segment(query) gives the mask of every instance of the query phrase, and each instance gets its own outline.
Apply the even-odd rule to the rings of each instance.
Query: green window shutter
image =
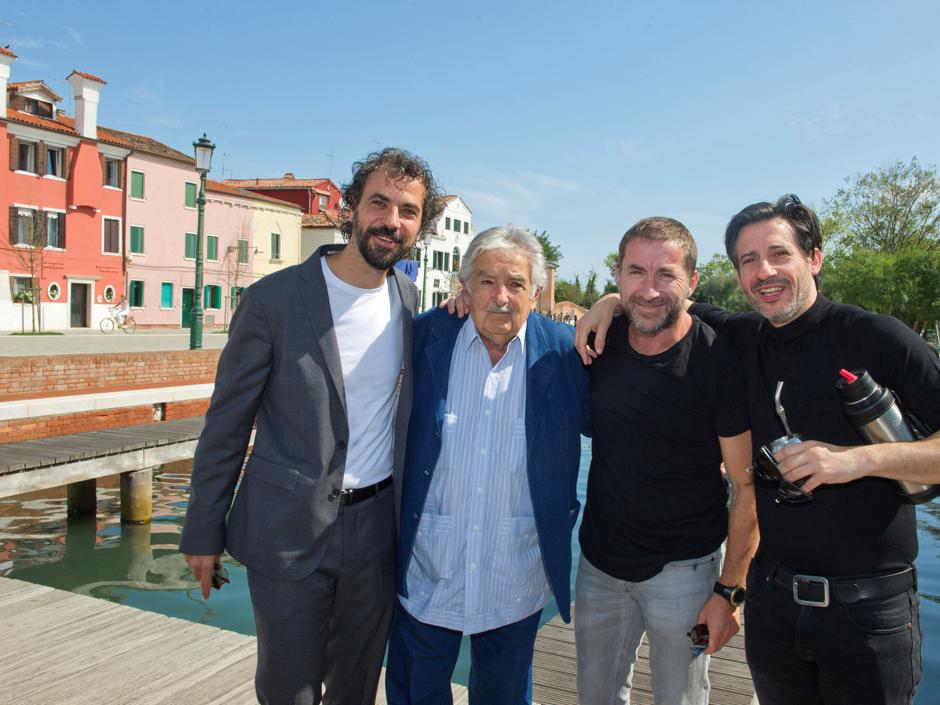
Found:
[[[144,229],[140,226],[130,226],[130,252],[133,254],[144,254]]]
[[[130,195],[132,198],[143,199],[144,197],[144,173],[132,170],[131,175]]]
[[[239,240],[238,243],[237,261],[241,264],[248,264],[248,240]]]
[[[196,255],[196,234],[192,233],[185,233],[185,250],[184,254],[185,258],[194,259]]]
[[[130,282],[129,301],[130,306],[135,307],[143,307],[144,281],[133,280]]]
[[[188,182],[185,185],[185,206],[191,208],[195,208],[197,204],[196,201],[197,195],[196,188],[196,184]]]
[[[173,304],[173,284],[169,282],[163,282],[161,285],[161,308],[172,308]]]
[[[208,235],[206,244],[207,248],[206,256],[207,260],[218,260],[218,236]]]

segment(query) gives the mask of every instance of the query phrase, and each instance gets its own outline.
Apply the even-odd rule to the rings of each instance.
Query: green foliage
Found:
[[[533,232],[533,234],[542,246],[543,251],[547,266],[557,267],[563,256],[559,247],[552,242],[547,232],[544,229],[541,233]]]
[[[589,309],[600,297],[600,294],[597,287],[597,273],[593,268],[589,273],[587,281],[585,285],[581,305]]]
[[[583,298],[583,291],[580,282],[579,276],[576,275],[573,281],[558,279],[555,284],[555,302],[568,301],[580,305]]]
[[[699,277],[699,283],[691,298],[695,301],[714,305],[729,311],[743,312],[751,309],[740,288],[734,267],[725,255],[715,254],[709,262],[698,267]]]
[[[915,155],[908,163],[900,161],[868,173],[845,178],[846,186],[839,189],[833,198],[826,201],[822,214],[823,231],[830,242],[830,250],[871,250],[891,254],[910,247],[940,248],[940,179],[934,166],[921,167]]]
[[[940,319],[940,249],[909,246],[895,252],[891,252],[857,248],[850,252],[839,252],[824,260],[821,291],[828,297],[840,302],[853,304],[869,310],[894,316],[916,330],[931,322]]]

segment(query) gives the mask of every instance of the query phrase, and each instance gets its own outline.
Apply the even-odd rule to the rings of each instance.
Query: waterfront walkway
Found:
[[[254,703],[253,675],[256,661],[255,638],[106,601],[8,578],[0,578],[0,618],[4,639],[0,640],[0,680],[3,684],[3,701],[25,705],[99,705],[103,704],[140,705],[250,705]],[[542,705],[576,705],[573,629],[556,617],[539,630],[533,672],[533,699]],[[711,702],[715,705],[751,705],[753,690],[743,655],[743,635],[738,635],[711,662]],[[652,704],[646,645],[642,646],[631,701],[635,705]],[[453,684],[454,705],[467,704],[467,690]],[[384,684],[380,684],[376,705],[385,705]]]

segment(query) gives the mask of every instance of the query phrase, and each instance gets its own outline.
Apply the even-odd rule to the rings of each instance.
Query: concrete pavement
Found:
[[[13,335],[9,333],[0,333],[0,357],[43,355],[53,355],[187,350],[189,346],[189,331],[147,330],[138,330],[133,333],[113,332],[107,335],[98,330],[82,329],[65,331],[63,335]],[[218,349],[224,347],[228,337],[226,333],[209,331],[203,334],[203,349]]]

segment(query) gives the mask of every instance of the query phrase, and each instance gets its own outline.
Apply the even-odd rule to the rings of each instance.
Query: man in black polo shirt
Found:
[[[658,703],[708,703],[707,655],[720,649],[738,630],[737,604],[748,563],[757,543],[752,482],[746,470],[752,458],[744,392],[738,360],[730,342],[684,310],[683,303],[697,282],[695,242],[682,224],[668,218],[647,218],[634,225],[620,241],[618,275],[621,300],[631,315],[612,327],[607,354],[591,366],[592,456],[585,511],[580,533],[582,553],[576,584],[576,632],[579,703],[589,705],[628,701],[636,651],[645,630],[649,638],[653,687]],[[707,624],[711,638],[704,656],[694,656],[687,632],[698,623]],[[719,468],[723,458],[734,489],[729,518],[727,487]],[[721,567],[721,544],[728,536],[727,556]]]
[[[777,452],[781,470],[788,481],[801,481],[814,498],[794,505],[779,500],[778,485],[759,480],[755,489],[761,541],[747,578],[746,641],[748,661],[761,705],[800,703],[911,703],[921,675],[919,611],[913,563],[917,550],[914,508],[897,495],[895,479],[924,484],[940,484],[940,432],[916,442],[867,445],[845,416],[835,384],[840,369],[866,370],[877,382],[894,390],[905,408],[932,429],[940,429],[940,359],[915,333],[893,318],[828,301],[816,291],[822,258],[819,220],[795,196],[784,196],[776,204],[758,203],[741,210],[729,223],[724,241],[745,295],[760,314],[731,314],[697,303],[689,309],[731,337],[739,353],[747,384],[749,410],[755,449],[786,433],[773,407],[777,384],[783,381],[781,400],[791,430],[809,440]],[[598,354],[603,350],[601,324],[598,331]],[[580,338],[596,323],[585,321]],[[581,343],[582,356],[591,355]]]

